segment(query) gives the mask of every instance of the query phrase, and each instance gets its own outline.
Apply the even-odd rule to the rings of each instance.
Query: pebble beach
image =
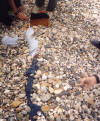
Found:
[[[58,0],[56,9],[52,12],[47,12],[50,17],[50,27],[38,26],[33,26],[38,43],[38,51],[39,57],[32,59],[29,53],[29,47],[27,42],[25,38],[25,34],[29,26],[29,21],[25,22],[18,20],[13,22],[10,28],[6,28],[3,24],[0,23],[0,121],[100,121],[100,84],[96,85],[92,88],[84,92],[81,87],[77,86],[77,85],[82,77],[86,76],[100,73],[100,50],[91,45],[91,40],[95,39],[100,41],[100,1],[98,0],[62,0]],[[12,47],[8,46],[7,48],[2,44],[1,39],[6,35],[13,37],[17,34],[19,38],[17,47]],[[28,15],[36,9],[34,0],[26,0],[25,5],[26,11]],[[45,4],[47,5],[48,0]]]

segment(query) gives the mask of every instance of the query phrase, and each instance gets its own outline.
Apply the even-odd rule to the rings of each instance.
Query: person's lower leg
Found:
[[[42,7],[44,4],[45,0],[36,0],[35,2],[38,7]]]

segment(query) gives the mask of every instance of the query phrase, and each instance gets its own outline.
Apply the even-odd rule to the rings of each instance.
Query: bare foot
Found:
[[[24,14],[26,13],[20,12],[17,14],[17,17],[21,20],[26,20],[26,21],[30,18]]]

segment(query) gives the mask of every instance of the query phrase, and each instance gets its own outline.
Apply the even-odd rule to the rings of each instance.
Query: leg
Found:
[[[0,0],[0,18],[8,15],[8,10],[9,4],[7,0]]]
[[[36,0],[35,2],[38,7],[42,7],[44,4],[45,0]]]
[[[11,25],[12,19],[8,14],[9,5],[8,0],[0,0],[0,21],[6,25],[9,26]]]
[[[55,8],[57,4],[57,0],[49,0],[48,7],[47,6],[47,11],[53,11]]]
[[[21,1],[19,0],[14,0],[16,6],[18,9],[21,5]]]
[[[21,4],[20,0],[9,0],[10,5],[12,9],[15,13],[18,12],[17,15],[17,17],[21,20],[28,20],[28,18],[25,14],[21,9],[20,6],[21,8]]]
[[[21,2],[21,0],[14,0],[15,2],[16,7],[18,8],[23,12],[25,12],[25,10],[24,6]]]

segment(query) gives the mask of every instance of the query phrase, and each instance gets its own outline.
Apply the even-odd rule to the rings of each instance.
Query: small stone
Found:
[[[47,112],[50,111],[50,107],[47,105],[43,106],[41,108],[43,112]]]
[[[25,96],[25,94],[19,94],[19,98],[24,98]]]
[[[38,70],[36,74],[39,76],[43,74],[42,73],[41,70]]]
[[[37,114],[39,116],[41,116],[42,115],[40,111],[38,111]]]
[[[48,101],[51,97],[51,95],[52,94],[49,93],[41,95],[41,97],[40,97],[43,102],[44,102]]]
[[[21,112],[22,108],[23,107],[20,107],[16,108],[17,113],[18,112]]]
[[[60,115],[63,111],[60,107],[57,112],[58,112]]]
[[[31,110],[30,107],[26,105],[25,107],[25,111],[28,112],[32,111]]]
[[[58,117],[57,116],[56,121],[61,121],[61,119],[62,118]]]
[[[74,116],[71,115],[70,118],[70,120],[74,120]]]
[[[93,105],[94,103],[93,99],[91,98],[86,94],[85,96],[85,100],[90,104]]]
[[[56,94],[60,94],[63,90],[60,88],[58,89],[57,89],[53,92]]]
[[[85,118],[84,121],[91,121],[87,118]]]
[[[12,108],[15,108],[19,106],[22,102],[23,101],[19,101],[15,100],[17,101],[13,101],[11,105]]]
[[[56,104],[52,104],[51,106],[50,104],[50,109],[54,109],[53,110],[58,106]]]
[[[36,87],[39,91],[40,89],[40,84],[33,84],[33,88]]]
[[[0,119],[0,121],[6,121],[6,119]]]
[[[55,87],[58,88],[61,86],[58,84],[56,84]]]
[[[9,90],[5,90],[4,93],[7,94],[11,91]]]
[[[46,80],[47,78],[48,77],[44,74],[43,73],[42,80]]]
[[[2,109],[1,107],[0,109],[0,114],[1,114],[3,110]]]
[[[1,58],[0,60],[0,67],[4,66],[3,65],[3,62]]]
[[[77,104],[76,106],[75,104],[75,110],[77,110],[78,111],[80,107],[81,106]]]
[[[51,87],[49,87],[49,89],[50,93],[54,93],[54,89]]]
[[[69,88],[70,90],[70,85],[68,84],[67,83],[65,87],[64,85],[64,89],[66,92]]]
[[[56,101],[59,102],[61,99],[58,97],[56,97]]]
[[[45,85],[41,85],[41,91],[45,93],[47,92],[47,87]]]
[[[3,72],[0,72],[0,76],[4,75],[3,74]]]
[[[22,114],[25,115],[27,114],[26,110],[22,110]]]
[[[22,113],[17,113],[17,119],[19,119],[21,121],[23,120],[23,116]]]

